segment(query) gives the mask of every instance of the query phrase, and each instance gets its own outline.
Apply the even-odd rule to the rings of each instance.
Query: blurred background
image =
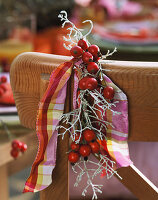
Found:
[[[0,180],[0,189],[3,199],[20,200],[39,200],[39,194],[22,194],[23,187],[26,179],[29,175],[30,167],[35,157],[37,149],[37,140],[33,138],[34,133],[30,130],[23,127],[20,124],[9,81],[9,74],[10,66],[13,60],[19,53],[32,51],[44,53],[64,55],[70,55],[68,50],[63,47],[63,36],[67,34],[66,28],[62,29],[60,20],[58,19],[58,15],[61,10],[66,10],[70,20],[74,22],[78,28],[88,28],[83,26],[82,21],[90,18],[94,23],[94,27],[89,39],[90,43],[98,45],[103,55],[109,50],[113,50],[116,46],[118,51],[109,59],[116,60],[153,61],[158,61],[158,0],[66,0],[0,0],[0,148],[1,152],[0,157],[0,174],[2,178]],[[158,156],[158,143],[153,143],[133,142],[129,144],[131,158],[136,166],[158,187],[157,165],[156,160]],[[101,180],[104,185],[103,195],[99,198],[106,199],[137,199],[114,178],[109,181]],[[16,161],[11,154],[11,143],[15,138],[29,145],[25,154],[19,154]],[[80,196],[80,192],[74,191],[73,182],[71,179],[70,195],[74,200],[76,195]],[[149,156],[152,150],[153,157]],[[146,156],[144,157],[144,151]]]

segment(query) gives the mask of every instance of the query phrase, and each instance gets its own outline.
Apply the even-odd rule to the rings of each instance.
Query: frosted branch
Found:
[[[81,23],[88,23],[86,22],[90,23],[91,26],[88,32],[84,36],[81,31],[83,31],[82,29],[78,29],[68,18],[67,13],[66,11],[61,11],[59,15],[58,16],[63,23],[62,24],[62,28],[64,28],[66,24],[70,24],[72,26],[66,29],[70,31],[69,32],[67,35],[68,37],[63,36],[63,39],[70,44],[66,45],[64,42],[63,46],[67,49],[69,50],[73,47],[71,46],[77,45],[77,43],[80,39],[84,38],[87,42],[90,46],[90,44],[87,40],[86,38],[91,32],[93,28],[93,24],[91,20],[87,20]]]
[[[89,160],[86,161],[81,158],[79,162],[77,162],[73,167],[72,165],[72,170],[77,174],[76,179],[76,181],[74,185],[75,187],[79,186],[80,182],[82,181],[82,177],[85,176],[87,177],[87,183],[82,193],[83,196],[85,196],[89,188],[90,189],[93,191],[93,195],[92,200],[97,199],[98,199],[97,194],[98,193],[102,193],[101,189],[103,185],[94,184],[93,181],[96,176],[101,174],[104,169],[106,173],[106,176],[108,179],[112,177],[115,173],[119,178],[121,178],[117,173],[116,171],[112,169],[112,168],[115,163],[115,162],[110,160],[106,155],[100,155],[100,161],[98,162],[96,162]],[[88,166],[93,166],[93,168],[89,168]],[[90,164],[92,165],[89,165]]]

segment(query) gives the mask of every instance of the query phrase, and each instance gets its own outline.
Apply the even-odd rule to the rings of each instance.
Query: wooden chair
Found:
[[[150,62],[144,62],[114,61],[107,64],[104,60],[103,63],[103,67],[110,70],[106,74],[126,93],[129,101],[129,141],[158,141],[158,132],[157,128],[158,112],[158,63]],[[12,64],[11,69],[11,83],[18,112],[21,122],[23,125],[29,128],[35,129],[36,115],[39,101],[47,87],[49,76],[53,69],[61,63],[65,61],[69,61],[70,57],[37,53],[23,53],[16,58]],[[57,163],[52,175],[53,177],[53,183],[40,194],[41,200],[56,200],[60,199],[65,200],[69,200],[68,179],[68,164],[67,157],[65,153],[68,149],[68,137],[64,138],[64,142],[59,136],[58,140],[57,155]],[[155,185],[151,182],[133,165],[119,169],[118,172],[123,179],[121,181],[138,199],[145,200],[154,200],[158,199],[158,190]],[[72,91],[70,86],[72,80],[70,78],[67,94],[65,112],[71,110]]]

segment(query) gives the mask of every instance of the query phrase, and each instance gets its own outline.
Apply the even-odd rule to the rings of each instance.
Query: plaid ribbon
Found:
[[[127,141],[128,139],[128,103],[127,96],[105,75],[104,76],[104,83],[105,85],[113,87],[115,91],[115,96],[114,94],[113,102],[117,102],[116,107],[113,107],[113,111],[117,111],[121,114],[115,114],[114,116],[111,110],[107,110],[106,113],[106,120],[114,126],[112,127],[109,125],[107,128],[106,135],[107,141],[100,141],[100,143],[103,147],[105,151],[109,154],[111,159],[116,162],[115,163],[114,168],[115,169],[122,167],[126,167],[132,164],[132,162],[129,157],[129,150]]]
[[[55,166],[56,162],[57,135],[56,127],[59,123],[59,120],[62,115],[64,110],[64,106],[66,95],[67,82],[70,77],[73,65],[72,59],[70,62],[66,62],[62,64],[52,72],[49,83],[48,87],[44,95],[39,104],[36,126],[36,130],[39,142],[39,146],[37,155],[32,167],[30,175],[25,184],[24,191],[22,192],[35,192],[40,191],[44,189],[50,185],[52,181],[52,172]],[[129,158],[129,154],[127,141],[128,135],[128,107],[126,95],[115,85],[112,82],[107,76],[104,76],[104,79],[107,85],[111,85],[115,89],[115,93],[114,100],[118,101],[117,107],[113,109],[121,112],[121,115],[117,115],[113,116],[111,111],[107,111],[106,116],[108,121],[113,124],[114,128],[109,127],[107,134],[107,142],[103,141],[101,144],[104,148],[109,154],[112,160],[116,162],[115,168],[126,166],[128,166],[132,163]],[[76,104],[76,94],[78,86],[78,77],[75,71],[74,76],[73,106],[75,110]]]
[[[38,152],[35,160],[32,167],[30,175],[25,184],[24,191],[22,192],[36,192],[44,189],[51,184],[52,180],[51,176],[56,162],[57,135],[56,126],[58,125],[60,117],[62,116],[64,109],[64,104],[66,96],[67,81],[69,80],[72,70],[73,62],[66,62],[62,64],[52,72],[49,83],[48,87],[44,95],[39,104],[37,119],[36,126],[36,130],[39,142]]]

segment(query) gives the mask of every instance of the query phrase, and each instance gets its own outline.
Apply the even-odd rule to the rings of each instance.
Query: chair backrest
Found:
[[[108,69],[106,73],[112,80],[115,84],[119,86],[126,94],[128,98],[129,102],[129,140],[134,141],[158,141],[158,73],[158,63],[156,62],[112,61],[106,61],[102,61],[103,68]],[[66,56],[52,55],[40,53],[23,53],[17,57],[12,64],[10,73],[11,79],[11,83],[18,112],[21,122],[25,126],[29,128],[35,129],[36,117],[37,110],[40,97],[41,79],[42,75],[49,75],[61,62],[68,61],[72,58]]]

